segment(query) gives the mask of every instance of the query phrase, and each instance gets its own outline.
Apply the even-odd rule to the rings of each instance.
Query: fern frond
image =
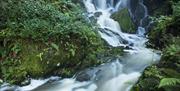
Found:
[[[180,84],[180,79],[174,78],[165,78],[161,80],[159,86],[159,88],[167,86],[175,86],[179,84]]]

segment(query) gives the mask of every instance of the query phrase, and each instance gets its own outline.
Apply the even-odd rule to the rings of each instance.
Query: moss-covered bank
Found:
[[[100,37],[94,30],[90,23],[87,22],[85,18],[82,14],[83,11],[78,4],[71,3],[71,0],[9,0],[0,1],[0,55],[0,81],[7,82],[12,84],[25,85],[24,81],[30,78],[41,78],[48,77],[53,75],[57,75],[63,77],[70,77],[76,72],[90,66],[94,66],[103,62],[99,60],[99,55],[107,52],[107,54],[102,54],[105,56],[110,54],[111,48],[105,46],[104,42]]]

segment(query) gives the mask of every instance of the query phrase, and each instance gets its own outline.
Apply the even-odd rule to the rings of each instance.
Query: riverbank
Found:
[[[180,26],[180,2],[175,0],[173,1],[163,1],[167,4],[171,6],[165,6],[169,8],[166,8],[166,10],[172,10],[171,13],[162,12],[158,12],[158,8],[156,12],[160,13],[159,14],[153,15],[154,23],[155,25],[148,34],[149,38],[149,47],[154,48],[160,50],[162,50],[162,57],[160,61],[161,62],[157,64],[149,67],[144,71],[143,75],[132,91],[178,91],[180,88]]]
[[[55,1],[47,0],[36,1],[34,0],[23,0],[15,1],[0,1],[0,11],[3,11],[0,15],[0,75],[1,83],[5,82],[7,83],[19,85],[25,85],[29,84],[29,78],[45,78],[49,77],[53,75],[63,77],[71,77],[77,72],[85,68],[95,66],[103,63],[100,56],[112,55],[117,52],[122,52],[121,48],[117,50],[113,49],[104,42],[101,38],[99,34],[95,31],[97,28],[92,26],[92,25],[83,14],[84,11],[79,4],[75,4],[70,0],[66,1],[62,0],[63,1],[53,0]]]

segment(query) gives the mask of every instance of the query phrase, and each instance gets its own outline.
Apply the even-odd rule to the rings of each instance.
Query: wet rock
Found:
[[[139,26],[143,27],[147,30],[145,31],[150,31],[152,27],[151,18],[150,20],[149,16],[153,16],[156,17],[162,15],[168,15],[172,14],[172,6],[171,8],[172,4],[169,0],[141,0],[143,1],[139,0],[130,0],[129,7],[128,7],[130,10],[133,21],[136,26],[136,28]]]
[[[96,74],[98,71],[99,70],[94,68],[90,68],[85,70],[81,72],[79,72],[76,76],[76,80],[81,81],[88,81],[93,80],[96,75]]]
[[[119,22],[120,25],[123,32],[131,33],[135,33],[135,29],[136,31],[135,26],[132,20],[129,12],[127,8],[125,8],[117,12],[114,13],[114,15],[113,13],[111,17],[118,22]]]
[[[102,12],[97,12],[93,15],[96,17],[100,17],[98,16],[102,15]]]
[[[139,0],[130,0],[130,2],[129,7],[133,15],[134,12],[135,13],[136,10],[138,5]]]
[[[154,16],[159,15],[167,15],[172,14],[172,10],[170,0],[144,0],[144,4],[146,5],[148,9],[148,13],[151,15],[156,15]]]
[[[145,7],[147,6],[143,4],[145,3],[139,0],[130,0],[129,7],[128,7],[130,11],[133,21],[137,29],[139,26],[144,27],[147,31],[151,28],[148,27],[150,27],[150,23],[151,21],[149,17],[149,12],[147,11],[149,11],[147,7]],[[148,1],[152,1],[154,0],[150,0]]]
[[[144,3],[139,0],[131,0],[130,3],[129,7],[132,17],[134,24],[135,22],[136,27],[141,26],[142,26],[143,23],[142,22],[144,21],[144,17],[145,19],[147,15],[145,14],[147,14],[146,11],[147,13],[146,7],[142,4]],[[149,24],[144,25],[146,26]]]
[[[89,81],[90,79],[90,75],[88,74],[81,74],[77,76],[77,80],[82,82],[83,81]]]
[[[21,86],[25,86],[29,84],[30,84],[30,79],[28,79],[26,80],[22,82],[21,81]]]

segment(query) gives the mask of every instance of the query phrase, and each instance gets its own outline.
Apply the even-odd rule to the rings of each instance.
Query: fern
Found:
[[[180,84],[180,79],[174,78],[165,78],[161,80],[159,86],[159,88],[169,86],[178,86],[176,85]]]

